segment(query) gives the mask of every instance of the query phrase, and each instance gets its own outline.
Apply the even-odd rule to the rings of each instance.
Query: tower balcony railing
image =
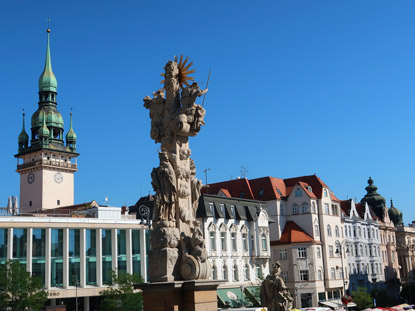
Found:
[[[47,165],[56,166],[64,168],[77,169],[77,164],[75,163],[68,162],[64,162],[57,160],[36,160],[38,161],[34,161],[25,163],[18,165],[17,164],[17,169],[19,170],[31,167],[42,165]]]

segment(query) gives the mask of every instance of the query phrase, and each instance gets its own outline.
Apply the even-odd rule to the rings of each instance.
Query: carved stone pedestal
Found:
[[[154,283],[136,284],[134,288],[141,289],[143,293],[144,306],[143,310],[148,311],[218,311],[217,300],[217,287],[223,283],[219,281],[201,280],[197,280],[195,281],[158,282]]]

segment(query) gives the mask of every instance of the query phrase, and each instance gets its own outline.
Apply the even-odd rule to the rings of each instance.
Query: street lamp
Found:
[[[350,244],[351,243],[347,240],[343,240],[341,243],[339,240],[336,240],[335,243],[336,249],[336,253],[340,255],[341,259],[342,271],[343,291],[343,295],[346,295],[345,284],[345,275],[344,271],[343,254],[343,247],[345,246],[348,248]],[[348,250],[345,251],[348,252]],[[346,307],[347,309],[347,304]]]
[[[141,222],[141,223],[146,224],[150,227],[151,223],[150,216],[150,209],[149,207],[145,205],[141,205],[139,208],[139,214],[140,214],[142,219]]]

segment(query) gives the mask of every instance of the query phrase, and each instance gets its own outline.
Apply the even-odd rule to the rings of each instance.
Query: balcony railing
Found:
[[[31,162],[21,164],[17,166],[18,171],[19,170],[31,167],[42,165],[47,165],[56,166],[64,168],[77,169],[77,164],[75,163],[58,161],[56,160],[39,160]]]

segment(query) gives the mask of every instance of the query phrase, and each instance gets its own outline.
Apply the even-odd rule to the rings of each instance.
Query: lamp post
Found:
[[[346,295],[345,288],[345,275],[344,271],[343,254],[343,246],[349,247],[350,243],[348,240],[344,240],[341,242],[338,240],[336,240],[335,243],[336,249],[336,253],[338,253],[339,254],[341,258],[342,272],[343,290],[343,295]],[[347,309],[347,305],[346,303],[346,307]]]
[[[151,224],[150,215],[150,209],[149,207],[145,205],[141,205],[139,208],[139,213],[141,216],[142,220],[141,222],[148,225],[149,227],[149,229]]]

